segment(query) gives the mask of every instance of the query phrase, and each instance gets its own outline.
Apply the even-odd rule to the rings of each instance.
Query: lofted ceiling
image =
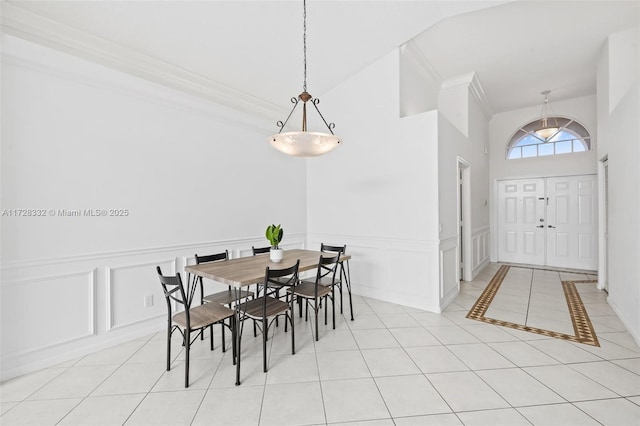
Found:
[[[469,0],[351,1],[307,0],[308,89],[313,95],[320,96],[395,48],[411,40],[442,80],[476,71],[492,112],[499,112],[540,104],[542,90],[552,89],[552,100],[594,94],[597,56],[609,33],[639,24],[639,2],[606,0],[558,1],[541,0],[509,1]],[[303,79],[302,50],[302,0],[274,1],[218,0],[130,1],[9,1],[2,2],[2,27],[4,32],[35,41],[153,80],[217,100],[231,107],[249,110],[279,119],[289,107],[289,98],[301,92]]]

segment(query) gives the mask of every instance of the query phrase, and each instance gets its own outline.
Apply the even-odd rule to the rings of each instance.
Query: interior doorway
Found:
[[[598,270],[598,220],[597,187],[595,175],[572,176],[498,181],[498,261],[589,270]]]
[[[608,158],[604,157],[600,162],[599,166],[601,203],[600,204],[600,230],[599,234],[600,240],[600,256],[599,265],[598,288],[608,292],[609,250],[609,244],[608,233],[609,223],[608,219],[609,215],[609,199]]]
[[[458,258],[459,262],[458,277],[458,282],[461,280],[470,281],[473,279],[472,274],[473,263],[471,258],[472,254],[471,223],[471,184],[470,180],[471,174],[471,165],[465,160],[458,156],[457,161],[458,186],[457,203],[458,233]]]

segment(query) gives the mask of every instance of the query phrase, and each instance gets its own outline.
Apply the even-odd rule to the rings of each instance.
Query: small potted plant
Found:
[[[283,237],[283,230],[280,224],[276,226],[277,225],[272,224],[267,227],[266,232],[266,238],[270,243],[271,247],[270,254],[270,258],[272,262],[281,262],[283,258],[283,250],[279,249],[279,244]]]

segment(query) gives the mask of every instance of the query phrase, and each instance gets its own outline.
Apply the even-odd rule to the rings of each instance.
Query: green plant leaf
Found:
[[[272,248],[278,248],[278,243],[282,240],[283,234],[283,230],[280,223],[279,225],[272,224],[267,227],[265,232],[265,236],[270,243]]]

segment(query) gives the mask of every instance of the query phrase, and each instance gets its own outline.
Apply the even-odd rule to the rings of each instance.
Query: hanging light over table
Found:
[[[283,122],[278,120],[277,125],[280,129],[278,133],[270,137],[270,144],[276,149],[288,155],[304,157],[312,157],[322,155],[329,152],[337,147],[341,142],[340,138],[334,135],[333,130],[335,123],[327,123],[318,108],[319,99],[315,98],[307,92],[306,24],[306,0],[303,0],[303,29],[304,77],[303,92],[297,97],[290,98],[294,105],[286,120]],[[309,132],[307,129],[307,106],[308,102],[312,105],[322,120],[329,133],[323,132]],[[284,128],[301,100],[302,104],[302,126],[300,131],[283,132]]]
[[[548,142],[551,138],[557,134],[559,130],[559,126],[554,116],[553,120],[555,120],[555,125],[549,124],[548,107],[550,90],[546,90],[540,93],[545,96],[544,97],[542,108],[539,128],[535,130],[535,134],[545,142]]]

